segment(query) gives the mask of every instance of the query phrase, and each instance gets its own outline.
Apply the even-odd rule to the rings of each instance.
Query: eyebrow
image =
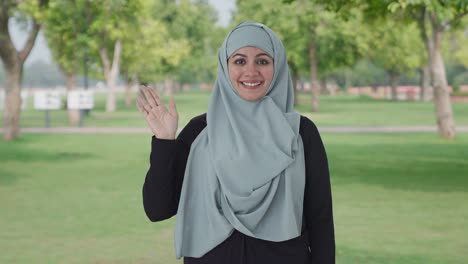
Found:
[[[260,53],[258,54],[254,57],[266,56],[270,58],[272,58],[269,54],[265,53]],[[241,53],[237,53],[231,56],[232,57],[238,56],[243,57],[247,57],[247,55]]]

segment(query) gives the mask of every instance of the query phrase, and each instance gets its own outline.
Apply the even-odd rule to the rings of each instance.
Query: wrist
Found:
[[[175,134],[173,135],[156,135],[155,133],[155,137],[162,140],[175,140],[176,136],[175,138]]]

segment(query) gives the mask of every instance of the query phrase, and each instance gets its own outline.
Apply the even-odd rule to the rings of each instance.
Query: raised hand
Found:
[[[169,109],[165,106],[160,98],[155,91],[151,88],[144,86],[140,86],[140,91],[137,95],[137,99],[136,103],[138,108],[143,114],[148,125],[152,132],[157,138],[162,139],[175,139],[176,134],[178,126],[178,115],[175,103],[172,97],[169,103]]]

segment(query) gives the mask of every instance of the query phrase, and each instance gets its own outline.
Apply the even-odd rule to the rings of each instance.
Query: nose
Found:
[[[251,62],[246,64],[245,73],[246,76],[255,76],[259,74],[258,66],[255,62]]]

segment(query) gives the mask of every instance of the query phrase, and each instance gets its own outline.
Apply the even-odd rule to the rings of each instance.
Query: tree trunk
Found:
[[[398,92],[397,90],[400,77],[401,76],[397,73],[393,71],[390,71],[389,74],[389,80],[391,88],[392,93],[391,97],[393,101],[397,101],[398,99]]]
[[[421,66],[419,70],[420,72],[420,100],[423,101],[427,101],[428,99],[428,92],[430,88],[430,70],[428,65],[426,64],[422,66]]]
[[[290,65],[290,69],[292,74],[292,80],[294,95],[294,106],[296,106],[297,105],[299,100],[298,99],[298,89],[297,85],[298,85],[299,74],[297,69],[294,63],[290,62],[289,65]]]
[[[347,69],[349,68],[345,69],[344,75],[345,79],[344,83],[345,87],[344,87],[345,89],[343,90],[347,91],[348,91],[348,90],[351,86],[351,74],[349,69]]]
[[[22,65],[15,64],[11,66],[6,69],[6,81],[4,115],[4,139],[8,141],[19,138],[19,125],[21,110],[21,105],[22,101],[21,96],[21,87]]]
[[[109,77],[110,78],[106,78],[106,85],[108,90],[106,100],[106,112],[115,112],[116,108],[116,97],[115,86],[115,82],[113,78]]]
[[[430,68],[432,78],[435,109],[439,134],[444,138],[451,139],[455,138],[456,133],[455,129],[455,125],[449,93],[447,89],[447,82],[444,62],[443,61],[441,51],[441,45],[443,34],[443,30],[441,26],[437,24],[435,16],[431,16],[432,32],[432,36],[430,39],[433,49],[429,50],[431,59]]]
[[[2,5],[2,9],[0,12],[0,57],[3,63],[6,72],[5,93],[5,101],[3,117],[4,135],[4,140],[9,141],[19,138],[19,126],[21,110],[21,85],[23,66],[24,62],[29,55],[34,45],[38,33],[40,29],[40,25],[33,19],[32,28],[21,50],[18,51],[12,41],[8,27],[11,12],[12,4],[6,3],[6,5]]]
[[[323,78],[321,79],[320,80],[320,93],[323,94],[330,94],[327,85],[327,78]]]
[[[455,128],[455,124],[453,116],[452,107],[449,94],[447,90],[447,83],[444,63],[442,58],[441,49],[441,45],[444,28],[438,20],[437,15],[433,12],[422,8],[418,20],[418,24],[422,39],[426,47],[427,52],[432,83],[435,109],[439,135],[444,138],[451,139],[455,138],[456,133]],[[426,25],[427,18],[429,19],[431,26],[431,35],[429,35]]]
[[[125,97],[125,104],[127,108],[131,108],[133,106],[132,93],[133,88],[138,85],[139,79],[138,81],[138,76],[137,74],[133,74],[133,75],[127,83]]]
[[[65,84],[67,92],[67,93],[76,89],[77,77],[76,72],[73,72],[69,73],[65,73]],[[69,109],[67,110],[68,114],[68,122],[69,126],[78,126],[80,121],[80,110],[78,109]]]
[[[115,88],[117,79],[119,74],[120,66],[120,60],[122,48],[122,44],[120,39],[115,42],[114,47],[114,51],[112,65],[110,62],[109,58],[108,58],[106,49],[102,47],[99,49],[99,53],[102,60],[104,66],[104,70],[108,92],[107,96],[106,105],[106,112],[115,112],[116,108],[116,93]]]
[[[318,63],[316,55],[316,45],[315,40],[312,40],[309,46],[309,51],[310,73],[311,89],[312,99],[312,111],[314,112],[318,112],[319,110],[319,92],[320,94],[318,76],[317,71],[317,67]]]
[[[455,138],[456,133],[455,129],[455,125],[449,93],[447,89],[447,83],[444,63],[442,57],[440,44],[442,36],[442,32],[434,32],[433,35],[434,45],[434,49],[431,55],[432,60],[430,65],[432,77],[435,109],[436,115],[439,134],[444,138],[451,139]]]
[[[174,93],[177,93],[181,91],[182,89],[182,83],[178,82],[179,81],[174,81]]]
[[[298,91],[297,87],[299,76],[297,71],[293,71],[292,74],[293,89],[294,93],[294,106],[298,105],[298,100],[299,102],[298,95]]]

